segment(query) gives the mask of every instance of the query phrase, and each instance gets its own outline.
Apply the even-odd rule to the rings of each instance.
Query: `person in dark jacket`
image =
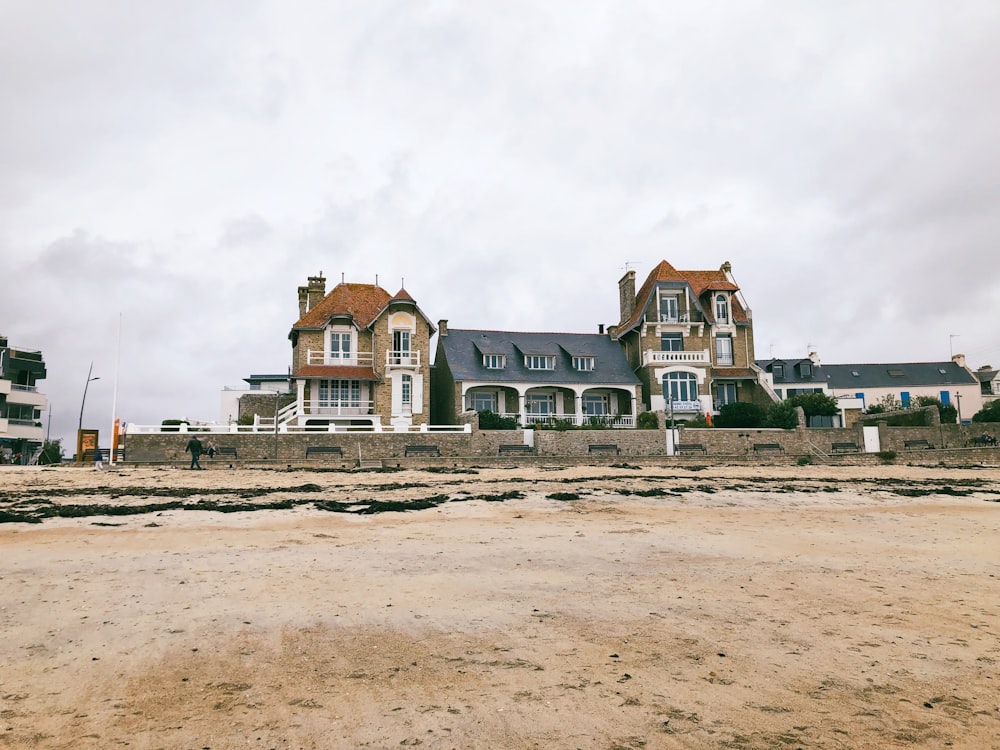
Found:
[[[197,436],[193,436],[188,442],[184,452],[191,452],[191,462],[190,469],[202,469],[199,460],[203,450],[203,445]]]

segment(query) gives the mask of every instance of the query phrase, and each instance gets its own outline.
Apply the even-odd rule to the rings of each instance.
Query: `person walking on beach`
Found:
[[[190,469],[202,469],[199,460],[203,450],[203,445],[197,436],[193,436],[188,442],[184,452],[191,452],[191,462]]]
[[[101,450],[97,446],[94,449],[94,469],[99,472],[103,467]]]

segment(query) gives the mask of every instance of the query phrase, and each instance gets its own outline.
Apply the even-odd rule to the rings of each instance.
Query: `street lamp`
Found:
[[[956,390],[955,395],[957,410],[957,418],[958,424],[962,425],[961,408],[961,393]]]
[[[100,376],[91,377],[92,374],[93,362],[92,362],[88,371],[88,375],[81,403],[80,416],[78,426],[78,430],[82,430],[82,422],[86,397],[89,383],[100,379]]]

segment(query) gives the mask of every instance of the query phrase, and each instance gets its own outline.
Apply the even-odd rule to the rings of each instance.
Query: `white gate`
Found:
[[[878,426],[863,426],[864,450],[867,453],[876,453],[881,450],[880,445]]]

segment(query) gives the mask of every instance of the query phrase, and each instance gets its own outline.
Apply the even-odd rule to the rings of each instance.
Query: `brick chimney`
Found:
[[[313,309],[326,295],[325,285],[326,279],[321,275],[317,276],[312,276],[308,277],[307,298],[307,310]]]
[[[635,309],[636,302],[635,293],[635,274],[634,270],[628,270],[624,276],[619,281],[621,321],[622,325],[631,317]]]
[[[299,286],[297,290],[298,295],[299,317],[301,319],[305,315],[308,310],[308,287],[304,286]]]
[[[967,369],[966,358],[964,354],[954,354],[951,358],[953,362],[957,364],[961,368]]]
[[[448,322],[445,318],[444,320],[438,320],[438,332],[439,336],[443,337],[448,335]]]

